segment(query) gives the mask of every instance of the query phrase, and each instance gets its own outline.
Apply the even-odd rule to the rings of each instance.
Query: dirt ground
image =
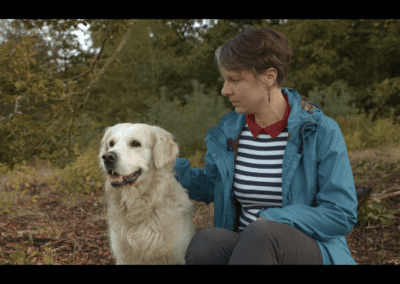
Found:
[[[387,205],[387,209],[395,212],[394,224],[390,226],[380,224],[361,227],[358,222],[351,232],[345,237],[348,243],[349,248],[355,261],[360,265],[382,265],[387,264],[396,265],[400,265],[400,194],[392,198],[385,198]],[[400,161],[400,147],[397,145],[383,145],[381,149],[370,149],[354,151],[349,151],[349,156],[353,171],[354,180],[357,185],[371,187],[372,189],[372,196],[379,197],[383,193],[400,192],[400,170],[391,170],[391,166]],[[362,160],[366,160],[369,162],[361,167],[357,167]]]
[[[38,184],[32,181],[28,187],[24,185],[23,189],[30,191],[25,197],[14,202],[11,208],[14,212],[20,210],[24,213],[5,213],[0,216],[0,264],[55,264],[86,265],[116,264],[110,253],[105,215],[106,210],[103,189],[99,188],[88,197],[79,197],[73,200],[63,193],[54,193],[44,184]],[[379,224],[361,227],[358,223],[346,237],[352,256],[359,265],[378,265],[387,264],[396,265],[400,264],[400,196],[386,199],[389,209],[396,211],[393,226],[383,226]],[[400,170],[394,170],[389,166],[400,159],[400,147],[387,146],[379,150],[348,151],[353,170],[355,183],[360,186],[372,187],[372,196],[379,196],[384,189],[388,192],[400,192]],[[197,230],[213,226],[213,203],[207,206],[196,201],[194,213],[194,219]],[[7,186],[7,176],[2,176],[0,180],[0,194],[11,190]],[[30,196],[38,194],[37,203],[30,202]],[[375,166],[379,160],[383,160],[380,167]],[[40,171],[52,171],[40,167]],[[362,160],[368,160],[367,164],[362,164]],[[65,201],[59,200],[64,197]]]

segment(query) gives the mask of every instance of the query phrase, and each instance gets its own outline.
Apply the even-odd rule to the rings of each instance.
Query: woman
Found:
[[[250,28],[229,41],[216,51],[216,59],[221,74],[226,80],[221,94],[228,97],[236,109],[223,117],[218,124],[209,130],[205,141],[208,148],[205,158],[206,163],[204,169],[192,169],[187,159],[179,158],[176,165],[177,179],[190,193],[190,197],[207,204],[214,202],[214,227],[201,230],[193,237],[188,247],[185,258],[186,264],[357,264],[352,258],[344,236],[353,228],[357,221],[357,202],[353,176],[344,139],[338,124],[332,119],[324,115],[318,106],[302,101],[298,92],[289,88],[282,88],[284,79],[290,65],[292,52],[283,33],[269,29],[254,29]]]

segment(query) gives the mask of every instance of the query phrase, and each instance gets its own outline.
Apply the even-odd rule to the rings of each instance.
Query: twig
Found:
[[[370,229],[381,228],[390,227],[388,225],[378,224],[380,225],[368,226],[367,225],[366,229]]]
[[[111,21],[111,22],[108,27],[102,43],[100,51],[92,65],[91,69],[88,71],[84,73],[87,73],[94,69],[95,66],[97,62],[100,58],[102,54],[104,49],[105,43],[107,39],[108,34],[111,28],[112,24],[115,21]]]
[[[396,191],[398,192],[393,192],[385,194],[379,197],[378,199],[382,200],[385,199],[392,198],[396,196],[400,196],[400,191]]]
[[[47,243],[44,245],[48,246],[52,245],[56,243],[70,239],[73,239],[71,238],[66,238],[64,239],[58,240],[53,242]]]

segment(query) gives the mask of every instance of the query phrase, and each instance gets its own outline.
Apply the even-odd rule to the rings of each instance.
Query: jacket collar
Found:
[[[266,128],[266,132],[272,136],[271,133],[276,137],[283,130],[282,126],[288,127],[288,142],[291,137],[296,141],[301,137],[301,144],[298,151],[302,151],[303,141],[310,133],[310,132],[303,135],[304,128],[307,126],[315,130],[318,125],[313,117],[317,113],[323,113],[318,105],[301,100],[300,94],[295,89],[289,88],[282,88],[281,90],[284,97],[288,102],[288,106],[283,119],[279,122]],[[234,152],[236,161],[238,146],[240,135],[246,122],[249,123],[246,117],[252,115],[240,114],[236,113],[236,111],[232,111],[223,117],[217,125],[210,129],[209,133],[216,138],[223,145],[227,144],[228,148]],[[255,138],[262,131],[261,129],[256,131],[254,128],[250,130]],[[218,135],[219,131],[221,131],[223,135]],[[249,126],[252,124],[251,120]]]
[[[300,95],[295,89],[287,88],[282,88],[281,90],[284,97],[288,99],[288,106],[289,110],[288,117],[286,117],[287,108],[285,115],[281,122],[278,122],[276,128],[281,130],[275,135],[279,135],[282,130],[279,126],[287,125],[289,133],[288,138],[292,137],[297,138],[299,134],[301,126],[305,124],[312,124],[314,127],[318,125],[313,117],[318,112],[323,113],[317,105],[303,101],[301,101]],[[208,134],[215,137],[219,141],[221,145],[225,145],[227,143],[227,139],[230,138],[234,141],[239,139],[241,133],[246,122],[246,114],[239,114],[234,110],[222,117],[219,123],[210,129]],[[271,131],[273,131],[274,126],[272,126]],[[270,132],[269,128],[266,132]]]
[[[258,134],[263,133],[269,134],[272,138],[276,138],[282,131],[282,130],[286,128],[289,115],[291,110],[290,105],[288,101],[288,95],[283,93],[282,93],[285,100],[286,100],[287,104],[287,105],[284,116],[281,120],[271,125],[264,128],[260,127],[255,121],[255,119],[254,114],[246,114],[246,121],[249,127],[249,129],[255,139],[257,138]]]

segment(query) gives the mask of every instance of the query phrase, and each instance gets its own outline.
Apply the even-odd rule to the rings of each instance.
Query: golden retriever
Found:
[[[195,226],[192,220],[192,213],[193,203],[189,198],[188,192],[175,179],[173,169],[179,150],[170,133],[160,127],[143,124],[125,123],[106,128],[101,143],[99,158],[100,167],[104,170],[105,182],[105,189],[108,211],[108,221],[111,250],[117,264],[185,264],[184,256],[189,243],[195,233]]]

